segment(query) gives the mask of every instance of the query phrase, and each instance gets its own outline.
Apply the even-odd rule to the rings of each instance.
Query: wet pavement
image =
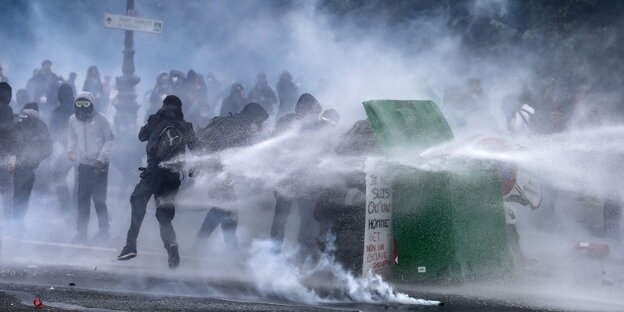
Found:
[[[166,254],[156,252],[143,252],[135,259],[123,262],[115,260],[117,249],[104,247],[99,248],[31,241],[13,241],[5,239],[3,245],[4,257],[0,258],[0,310],[19,311],[64,311],[68,310],[89,311],[624,311],[624,304],[620,299],[610,302],[608,298],[614,298],[621,294],[622,283],[617,281],[615,286],[600,285],[600,279],[588,287],[602,296],[587,293],[578,295],[546,285],[551,294],[530,285],[539,285],[540,281],[523,286],[515,283],[501,283],[493,282],[477,286],[448,284],[444,285],[422,285],[398,284],[395,288],[415,298],[422,298],[444,302],[443,306],[404,305],[395,303],[358,303],[347,300],[317,303],[295,302],[279,295],[262,293],[249,277],[234,272],[232,268],[202,267],[203,259],[183,256],[183,265],[176,272],[166,269]],[[7,258],[7,251],[17,242],[22,247]],[[331,290],[332,285],[321,285],[314,288],[319,293]],[[43,301],[42,308],[35,308],[32,302],[36,297]],[[48,249],[58,251],[51,254]]]
[[[1,266],[0,289],[0,310],[31,311],[35,309],[32,302],[36,297],[43,301],[42,311],[76,310],[81,311],[338,311],[528,311],[538,311],[520,306],[479,299],[472,300],[468,298],[453,296],[437,296],[429,299],[441,299],[446,302],[444,306],[423,306],[388,304],[330,303],[319,305],[308,305],[290,302],[277,298],[259,298],[252,288],[245,284],[232,281],[200,281],[189,279],[181,279],[97,271],[84,267],[56,266],[23,266],[13,264]],[[225,294],[235,294],[228,297],[233,299],[224,299]],[[165,293],[163,289],[172,289]],[[197,296],[204,292],[206,296]]]

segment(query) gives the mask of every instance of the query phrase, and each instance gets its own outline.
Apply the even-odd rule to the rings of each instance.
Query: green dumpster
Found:
[[[480,166],[468,166],[456,171],[427,171],[410,166],[395,164],[391,173],[394,177],[392,192],[392,230],[396,243],[397,263],[393,264],[391,277],[395,281],[434,281],[470,279],[501,275],[512,270],[513,264],[507,238],[500,181],[496,169]],[[373,130],[381,146],[387,153],[389,161],[407,151],[416,157],[420,151],[452,139],[452,130],[433,101],[406,101],[378,100],[363,102]]]

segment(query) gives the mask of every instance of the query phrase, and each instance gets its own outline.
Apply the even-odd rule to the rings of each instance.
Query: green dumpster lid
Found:
[[[448,123],[441,112],[433,101],[417,100],[372,100],[363,102],[366,113],[372,129],[379,142],[380,146],[384,149],[386,153],[391,153],[407,149],[417,151],[421,151],[449,140],[453,139],[453,133]]]

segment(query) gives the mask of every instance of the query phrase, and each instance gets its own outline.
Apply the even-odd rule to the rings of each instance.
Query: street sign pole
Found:
[[[113,164],[121,171],[124,176],[129,176],[140,163],[142,156],[140,146],[136,140],[138,131],[137,118],[137,112],[140,107],[137,103],[137,97],[135,86],[140,82],[140,78],[135,75],[134,51],[134,32],[136,31],[160,34],[163,28],[163,20],[158,20],[138,17],[134,8],[135,0],[126,0],[126,15],[104,14],[104,26],[108,28],[121,29],[125,30],[122,71],[122,76],[116,77],[116,85],[118,92],[114,105],[116,111],[115,118],[115,127],[118,137],[117,157],[113,159]],[[129,185],[121,186],[121,190],[129,190]],[[124,179],[124,184],[133,179]]]
[[[124,133],[136,131],[137,113],[139,106],[136,102],[137,96],[135,86],[140,82],[140,78],[135,76],[135,71],[134,56],[135,52],[134,47],[134,32],[126,29],[125,34],[123,55],[122,76],[116,78],[116,82],[118,91],[118,98],[115,106],[116,110],[115,121],[116,126],[119,132]],[[127,0],[126,7],[127,14],[134,11],[134,0]]]
[[[118,91],[117,99],[114,104],[116,111],[114,120],[117,139],[116,156],[113,160],[113,165],[120,170],[124,178],[120,190],[122,196],[130,196],[124,192],[131,190],[131,183],[135,168],[139,166],[141,161],[142,155],[137,139],[138,128],[137,123],[137,112],[140,106],[136,102],[137,95],[135,87],[140,81],[140,78],[135,75],[134,51],[134,31],[126,29],[125,33],[123,55],[122,76],[116,78],[116,84]],[[126,15],[134,14],[134,0],[127,0],[126,7]]]

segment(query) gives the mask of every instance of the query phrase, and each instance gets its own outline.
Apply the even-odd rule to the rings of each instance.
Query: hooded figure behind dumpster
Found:
[[[23,226],[23,222],[32,190],[35,180],[35,171],[41,162],[52,154],[52,140],[47,125],[39,118],[39,109],[37,103],[33,102],[26,104],[19,115],[17,115],[15,136],[17,144],[16,157],[17,162],[14,177],[14,204],[13,215],[15,226],[20,230]]]
[[[95,241],[106,241],[109,236],[109,220],[106,202],[109,162],[114,140],[113,133],[109,121],[100,113],[94,109],[95,99],[90,93],[86,92],[78,95],[74,103],[75,114],[70,117],[68,135],[68,158],[77,165],[78,179],[77,185],[78,189],[78,208],[77,235],[74,241],[81,242],[87,238],[87,228],[89,220],[91,199],[93,201],[98,218],[99,230],[95,237]]]
[[[126,244],[117,259],[122,260],[128,260],[137,256],[137,240],[140,228],[146,212],[146,208],[150,197],[154,196],[156,207],[156,217],[159,223],[161,237],[165,248],[169,255],[169,267],[174,270],[180,264],[176,234],[171,222],[175,215],[175,206],[174,201],[180,185],[180,169],[187,146],[192,151],[197,151],[199,146],[192,124],[185,121],[182,111],[182,102],[177,96],[169,95],[163,100],[163,104],[156,114],[150,115],[146,124],[141,129],[139,133],[139,140],[143,142],[147,141],[146,151],[147,155],[147,167],[142,169],[141,178],[130,198],[131,208],[131,223],[127,236]]]

